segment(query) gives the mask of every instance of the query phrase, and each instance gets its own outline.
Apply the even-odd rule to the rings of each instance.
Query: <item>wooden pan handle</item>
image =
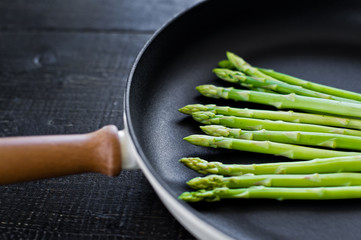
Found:
[[[118,175],[121,169],[121,155],[120,142],[118,134],[118,129],[114,126],[106,126],[99,130],[86,134],[62,135],[0,138],[0,185],[45,178],[55,177],[88,172],[97,172],[112,176]]]

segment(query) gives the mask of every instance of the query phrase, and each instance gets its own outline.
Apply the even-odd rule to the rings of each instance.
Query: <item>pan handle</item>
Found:
[[[119,174],[121,170],[121,142],[117,127],[111,125],[104,127],[97,131],[85,134],[63,135],[15,137],[0,138],[0,185],[39,179],[63,176],[88,172],[96,172],[111,176],[115,176]]]

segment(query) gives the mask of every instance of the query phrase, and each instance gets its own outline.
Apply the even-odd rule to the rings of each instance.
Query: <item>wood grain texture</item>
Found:
[[[10,32],[0,33],[0,56],[0,82],[1,86],[0,97],[0,136],[33,135],[69,133],[82,133],[91,131],[108,124],[116,124],[120,130],[123,126],[122,120],[123,94],[126,81],[131,67],[137,54],[150,36],[149,34],[128,34],[84,33],[44,32]]]
[[[53,179],[1,187],[0,208],[0,239],[6,239],[128,239],[194,239],[172,216],[160,202],[148,182],[140,171],[125,170],[118,178],[110,178],[95,174],[91,174],[72,176],[60,179]]]
[[[82,133],[93,131],[107,124],[115,124],[118,128],[123,129],[122,115],[124,87],[132,65],[136,56],[153,32],[174,15],[198,2],[197,0],[182,1],[178,0],[127,1],[123,0],[92,1],[68,0],[45,1],[6,0],[0,3],[0,137],[57,134]],[[4,186],[0,186],[0,239],[194,239],[191,235],[174,219],[160,201],[140,170],[131,171],[127,170],[114,178],[105,177],[100,174],[85,174]]]
[[[151,33],[158,28],[175,15],[201,1],[199,0],[187,0],[183,1],[177,0],[151,0],[147,1],[141,0],[128,1],[124,0],[108,0],[100,2],[96,0],[83,1],[63,0],[48,1],[46,0],[38,0],[30,4],[23,0],[8,0],[0,2],[0,21],[2,29],[42,29],[55,30],[53,29],[92,31],[96,30],[104,32],[131,31],[143,31]]]

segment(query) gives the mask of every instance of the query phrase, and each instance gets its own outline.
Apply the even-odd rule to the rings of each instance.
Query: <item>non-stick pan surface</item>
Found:
[[[178,162],[181,157],[194,156],[229,163],[258,163],[289,160],[284,158],[265,155],[204,148],[191,145],[182,140],[185,136],[200,132],[199,125],[190,118],[178,112],[178,108],[190,103],[207,103],[254,108],[265,108],[264,106],[215,100],[201,97],[195,89],[196,85],[209,83],[217,85],[229,86],[216,78],[212,73],[212,68],[216,67],[218,61],[224,59],[226,51],[231,51],[241,56],[253,65],[273,69],[313,81],[354,91],[361,92],[361,3],[357,1],[207,1],[196,6],[169,23],[152,39],[140,56],[130,77],[127,89],[125,107],[130,134],[141,157],[151,172],[173,197],[177,198],[180,193],[190,190],[184,182],[198,175]],[[191,204],[181,202],[191,213],[223,232],[234,238],[247,239],[359,239],[361,235],[361,200],[315,201],[239,200],[223,200],[219,202],[210,203],[204,202]]]

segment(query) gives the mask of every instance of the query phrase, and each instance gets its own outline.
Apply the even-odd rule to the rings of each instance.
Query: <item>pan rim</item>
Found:
[[[162,179],[155,177],[157,175],[144,153],[140,144],[137,139],[132,123],[130,111],[130,99],[129,99],[133,77],[137,69],[138,65],[144,54],[153,42],[156,41],[159,35],[175,22],[179,20],[184,16],[197,9],[206,5],[208,1],[201,1],[177,14],[171,18],[158,29],[154,33],[144,45],[138,54],[133,64],[127,80],[124,94],[123,115],[124,129],[130,143],[133,147],[135,155],[136,153],[135,159],[138,165],[163,203],[176,219],[190,232],[199,239],[231,239],[230,236],[216,228],[198,216],[197,216],[191,211],[191,207],[186,204],[182,204],[179,200],[175,198],[169,193],[170,187]]]

